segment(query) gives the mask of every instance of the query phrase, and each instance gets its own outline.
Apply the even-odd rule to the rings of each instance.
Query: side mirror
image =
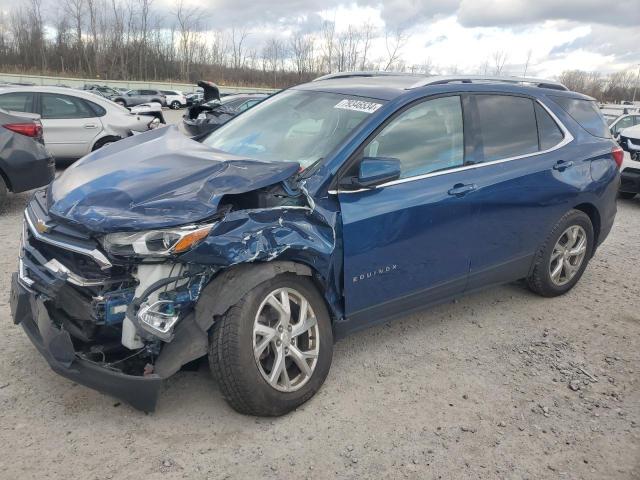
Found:
[[[401,165],[399,159],[387,157],[366,157],[361,160],[357,177],[351,179],[351,185],[361,188],[372,188],[376,186],[390,181],[397,180],[401,174]]]

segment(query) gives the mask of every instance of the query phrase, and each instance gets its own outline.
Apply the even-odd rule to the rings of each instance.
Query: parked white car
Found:
[[[172,109],[176,109],[183,108],[187,106],[187,101],[186,97],[182,92],[173,90],[161,90],[160,92],[166,96],[166,105]]]
[[[640,124],[622,130],[619,135],[619,142],[622,148],[626,151],[623,162],[621,166],[621,182],[619,195],[623,198],[630,199],[640,194]]]
[[[160,119],[146,115],[135,114],[109,100],[90,92],[58,87],[9,87],[0,89],[0,108],[11,111],[36,113],[40,115],[43,127],[45,144],[50,153],[58,160],[77,159],[103,146],[129,136],[136,132],[143,132],[157,127],[161,124]]]

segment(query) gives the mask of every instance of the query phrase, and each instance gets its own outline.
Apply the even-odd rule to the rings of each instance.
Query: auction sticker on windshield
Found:
[[[382,106],[382,104],[363,100],[344,99],[334,106],[334,108],[358,111],[368,113],[373,113]]]

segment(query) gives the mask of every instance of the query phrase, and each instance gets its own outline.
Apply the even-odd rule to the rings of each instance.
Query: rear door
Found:
[[[46,146],[54,157],[60,159],[67,158],[72,159],[81,157],[89,153],[95,139],[102,130],[102,125],[100,120],[87,102],[80,98],[68,95],[55,93],[39,93],[39,102],[41,119],[44,129],[44,137]]]
[[[461,97],[456,95],[430,99],[414,105],[398,113],[371,139],[363,146],[347,176],[357,171],[357,160],[366,157],[392,157],[400,160],[402,172],[401,179],[367,190],[343,191],[339,193],[343,230],[344,268],[344,291],[346,314],[349,321],[348,330],[353,330],[415,307],[462,292],[465,286],[469,267],[469,243],[473,234],[471,227],[472,215],[470,205],[464,195],[473,188],[467,183],[467,171],[457,171],[464,163],[463,111]]]
[[[535,99],[522,96],[494,94],[476,94],[470,97],[474,118],[470,129],[476,148],[474,179],[477,189],[470,198],[474,205],[475,217],[468,290],[527,277],[534,254],[559,216],[566,210],[566,202],[571,193],[579,190],[585,179],[590,177],[589,165],[565,157],[567,151],[559,147],[571,139],[569,132],[562,129],[554,115]]]

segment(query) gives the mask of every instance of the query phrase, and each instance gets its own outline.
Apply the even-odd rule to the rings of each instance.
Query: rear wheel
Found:
[[[176,110],[180,108],[181,106],[180,102],[178,101],[173,101],[170,106],[172,109]]]
[[[123,107],[126,107],[126,103],[125,101],[120,99],[116,99],[114,102],[119,105]]]
[[[332,358],[333,339],[330,319],[324,301],[309,278],[288,274],[283,274],[261,284],[253,289],[237,304],[215,321],[210,334],[209,360],[212,373],[219,385],[223,396],[236,411],[244,414],[266,416],[278,416],[288,413],[309,399],[319,390],[329,371]]]
[[[576,284],[582,275],[593,252],[594,244],[594,236],[593,227],[590,219],[583,211],[571,210],[560,219],[551,232],[537,254],[532,274],[528,279],[528,283],[531,290],[543,296],[552,297],[564,294]]]
[[[633,199],[636,195],[636,193],[630,192],[618,192],[618,194],[619,198],[629,200],[629,199]]]

